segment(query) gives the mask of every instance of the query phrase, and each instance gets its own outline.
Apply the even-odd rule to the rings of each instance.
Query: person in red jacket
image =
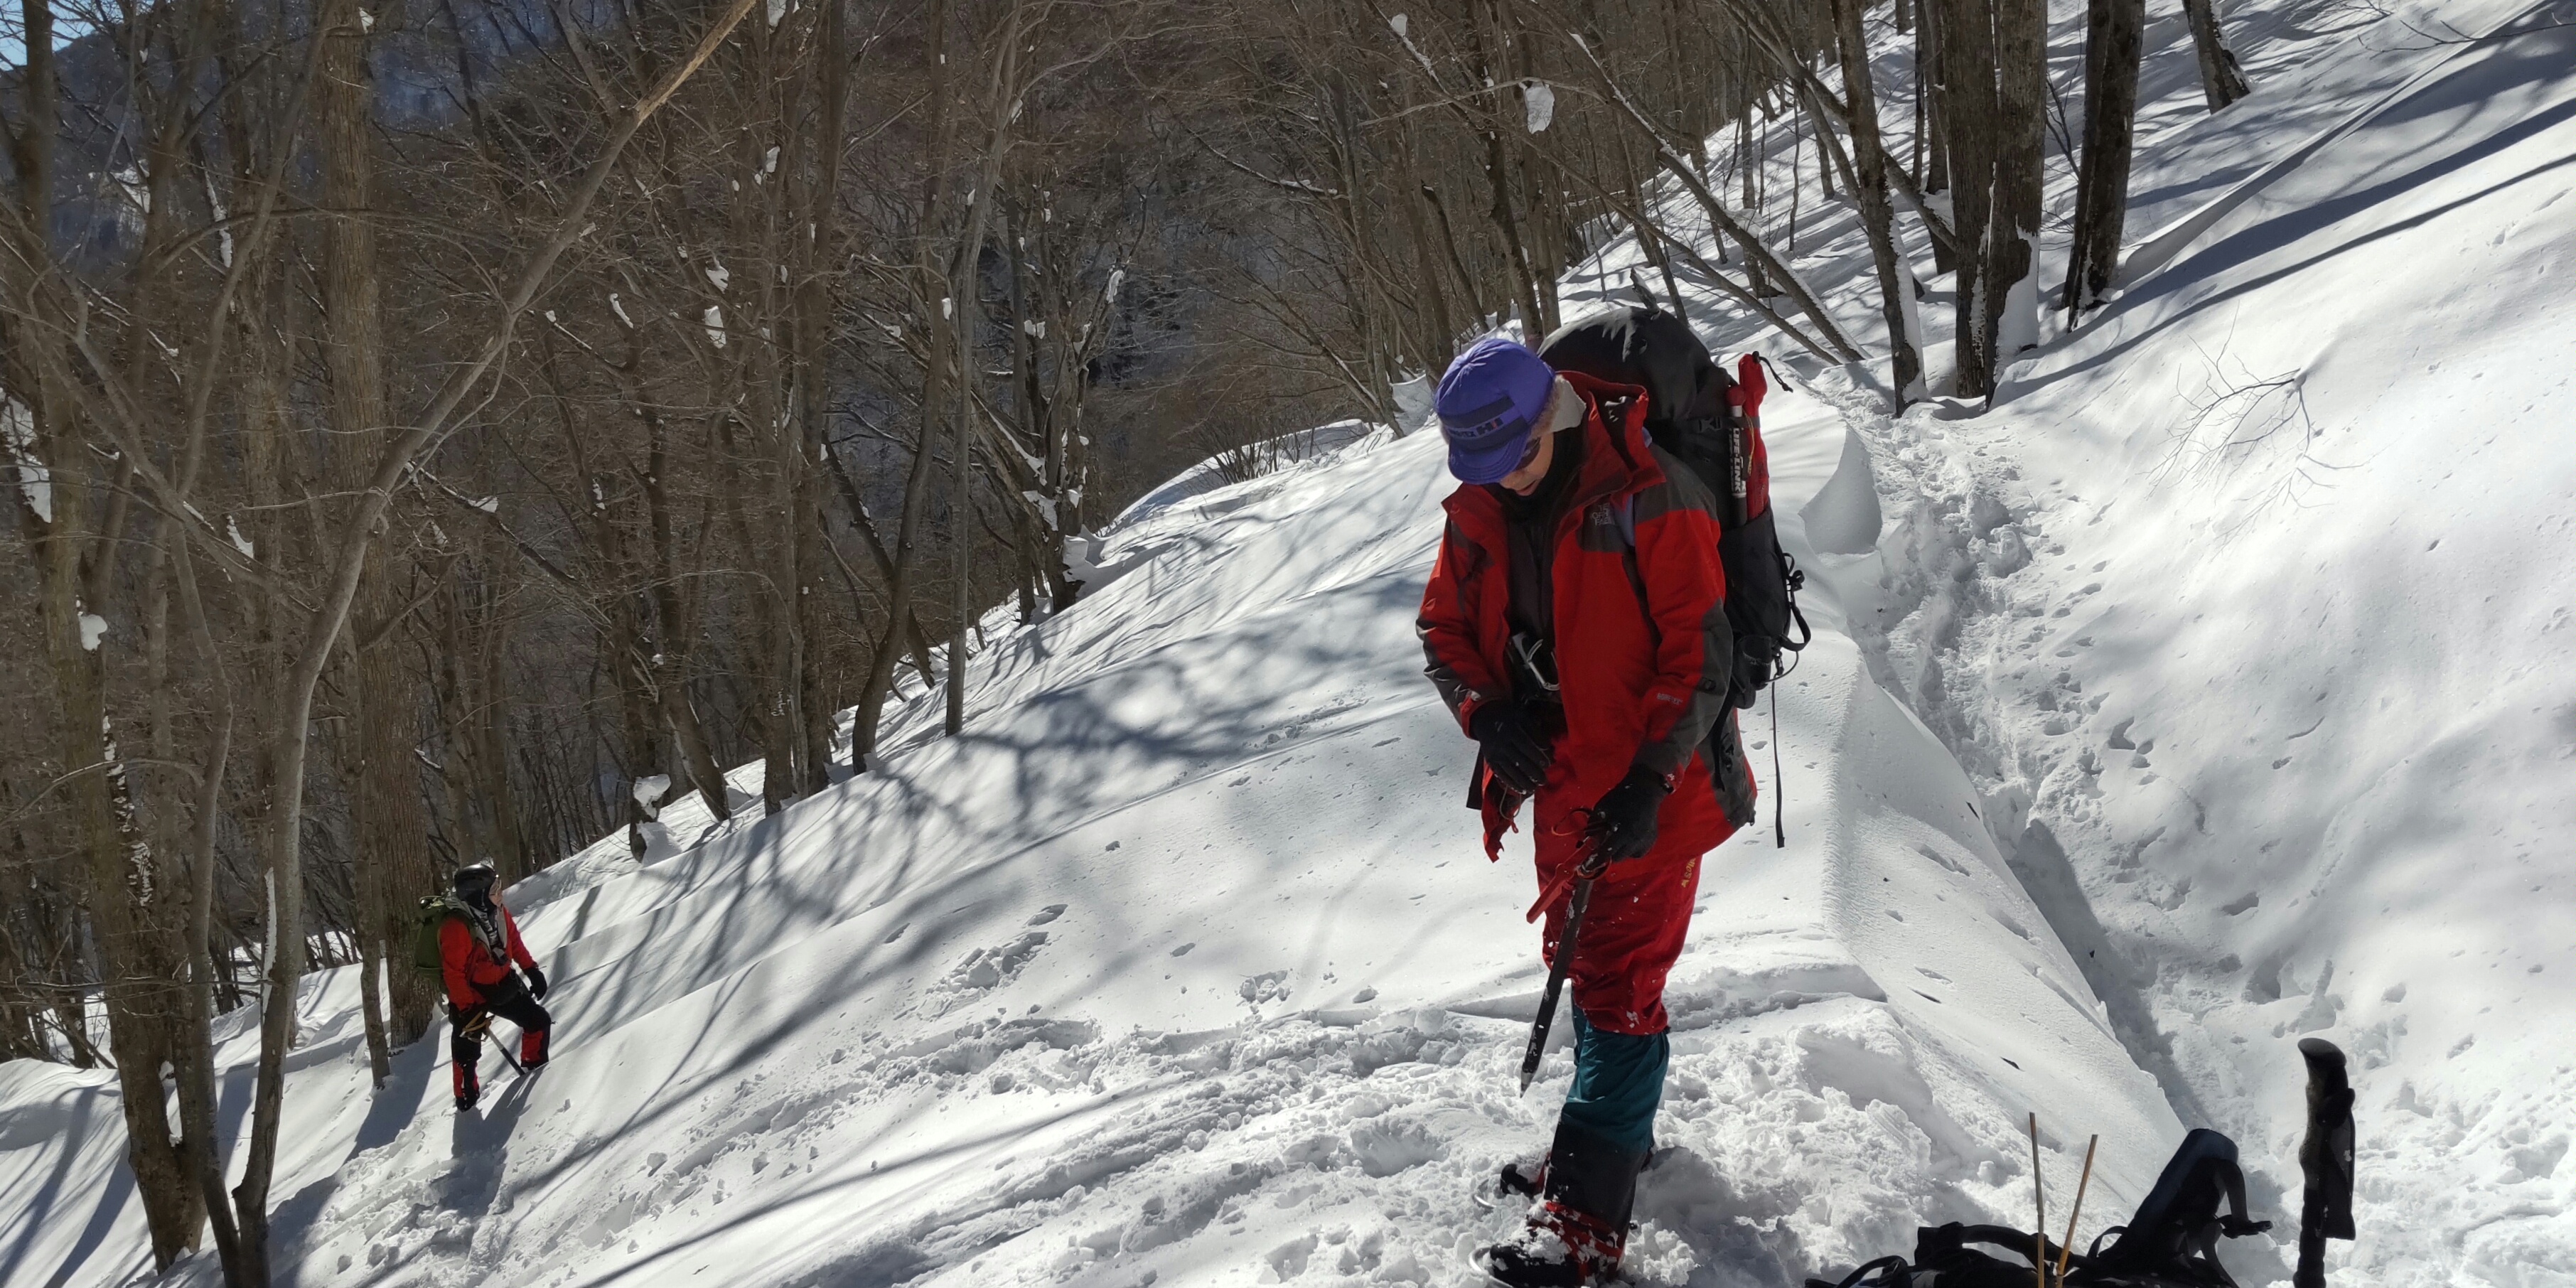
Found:
[[[1716,502],[1696,476],[1649,443],[1643,390],[1556,372],[1524,346],[1492,337],[1470,347],[1445,372],[1435,402],[1459,488],[1444,502],[1448,520],[1417,623],[1432,681],[1479,751],[1468,803],[1482,812],[1489,858],[1529,802],[1540,891],[1557,893],[1546,913],[1542,954],[1552,962],[1563,932],[1570,871],[1592,854],[1610,862],[1597,880],[1570,967],[1576,1037],[1575,1076],[1545,1163],[1535,1176],[1507,1168],[1503,1184],[1535,1199],[1525,1230],[1481,1254],[1489,1275],[1515,1288],[1569,1288],[1615,1275],[1669,1057],[1662,989],[1686,935],[1701,857],[1751,817],[1730,819],[1720,780],[1747,802],[1752,789],[1727,701],[1734,646],[1726,618]]]
[[[551,1018],[539,1002],[549,991],[546,976],[524,944],[511,912],[493,895],[496,873],[488,863],[475,863],[457,871],[452,879],[459,913],[449,916],[439,929],[441,971],[449,1007],[454,1092],[458,1111],[471,1110],[479,1100],[480,1038],[491,1016],[506,1019],[521,1030],[519,1063],[530,1072],[546,1064]]]

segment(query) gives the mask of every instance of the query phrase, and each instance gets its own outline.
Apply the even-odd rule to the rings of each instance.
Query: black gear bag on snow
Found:
[[[2246,1237],[2271,1227],[2247,1218],[2245,1182],[2234,1143],[2221,1133],[2201,1127],[2188,1134],[2129,1223],[2104,1232],[2087,1252],[2071,1253],[2029,1232],[1999,1226],[1950,1224],[1919,1229],[1913,1258],[1889,1257],[1858,1267],[1839,1281],[1808,1279],[1806,1288],[2025,1288],[2038,1278],[2028,1259],[2035,1246],[2049,1262],[2048,1279],[2069,1288],[2237,1288],[2214,1254],[2219,1238]],[[2067,1268],[2062,1281],[2054,1273],[2061,1257]],[[2002,1257],[1980,1250],[1980,1245],[2004,1252]]]
[[[1759,404],[1767,383],[1755,355],[1739,360],[1741,380],[1730,379],[1684,320],[1650,304],[1612,308],[1571,322],[1545,339],[1539,354],[1553,368],[1640,388],[1647,393],[1646,429],[1654,445],[1690,468],[1719,501],[1727,618],[1736,645],[1728,700],[1735,709],[1749,708],[1760,691],[1786,671],[1783,656],[1803,649],[1811,636],[1793,598],[1804,578],[1777,542],[1768,489],[1767,456],[1759,430]]]

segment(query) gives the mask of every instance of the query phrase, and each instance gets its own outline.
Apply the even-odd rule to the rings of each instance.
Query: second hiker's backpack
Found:
[[[411,938],[411,958],[414,969],[434,975],[442,972],[443,962],[439,933],[450,918],[467,918],[470,930],[471,922],[461,904],[451,895],[432,895],[419,900]]]
[[[1729,379],[1685,321],[1650,304],[1610,309],[1569,323],[1547,338],[1539,353],[1551,367],[1646,390],[1646,429],[1655,446],[1689,467],[1717,498],[1721,525],[1719,552],[1726,583],[1726,609],[1735,648],[1729,698],[1735,708],[1750,707],[1761,690],[1784,672],[1783,655],[1804,649],[1810,635],[1793,597],[1804,578],[1777,542],[1768,489],[1767,454],[1759,429],[1759,407],[1768,385],[1758,358],[1749,354],[1739,361],[1738,379]]]

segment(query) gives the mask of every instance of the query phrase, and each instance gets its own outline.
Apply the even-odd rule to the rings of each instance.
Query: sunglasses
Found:
[[[1517,473],[1531,467],[1539,456],[1547,435],[1539,432],[1533,432],[1528,439],[1512,472]]]

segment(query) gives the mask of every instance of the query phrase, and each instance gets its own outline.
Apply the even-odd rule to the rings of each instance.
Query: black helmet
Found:
[[[497,873],[489,862],[477,862],[459,869],[453,874],[452,883],[458,896],[470,902],[484,902],[496,883]]]

